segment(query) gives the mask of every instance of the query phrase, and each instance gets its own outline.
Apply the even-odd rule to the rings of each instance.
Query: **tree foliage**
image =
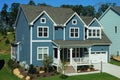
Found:
[[[35,5],[35,2],[32,0],[30,0],[28,4],[31,5]]]

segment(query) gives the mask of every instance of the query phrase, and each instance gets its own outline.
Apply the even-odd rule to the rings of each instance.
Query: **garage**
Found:
[[[90,57],[91,62],[94,63],[98,63],[102,61],[102,62],[107,63],[107,51],[92,51]]]

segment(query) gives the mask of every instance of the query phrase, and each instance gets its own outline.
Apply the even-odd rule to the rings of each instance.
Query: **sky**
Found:
[[[45,3],[52,6],[57,7],[58,7],[63,4],[76,5],[80,5],[80,4],[85,6],[89,5],[93,5],[92,6],[96,7],[103,3],[116,3],[118,7],[119,5],[120,7],[120,0],[33,0],[36,4],[39,3]],[[5,3],[10,7],[11,5],[11,3],[17,3],[26,4],[30,1],[28,0],[0,0],[0,11]]]

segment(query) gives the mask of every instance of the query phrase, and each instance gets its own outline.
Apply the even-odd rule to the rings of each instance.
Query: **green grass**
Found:
[[[120,80],[119,78],[113,76],[106,73],[101,73],[103,74],[99,73],[97,73],[93,74],[81,75],[74,76],[70,76],[64,80]],[[60,77],[60,75],[56,75],[58,76],[54,76],[46,78],[38,79],[41,80],[62,80]]]
[[[120,66],[120,62],[116,61],[112,59],[111,60],[109,63],[119,66]]]
[[[0,80],[21,80],[19,79],[14,75],[13,75],[7,65],[7,63],[10,58],[10,54],[0,54],[0,59],[4,59],[5,60],[5,64],[1,71],[0,72]]]

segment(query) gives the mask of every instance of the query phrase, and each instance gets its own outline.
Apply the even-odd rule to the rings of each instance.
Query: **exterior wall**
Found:
[[[34,23],[33,29],[32,33],[34,34],[32,35],[33,37],[32,36],[33,39],[34,40],[53,40],[54,28],[53,23],[50,19],[46,14],[42,14],[44,15],[41,15],[39,19]],[[49,28],[49,37],[47,38],[38,38],[37,35],[37,27],[39,26],[48,26]],[[40,22],[41,17],[42,18],[46,18],[46,23],[45,24],[41,23]]]
[[[99,23],[95,20],[88,26],[95,27],[101,27]]]
[[[33,42],[32,51],[32,56],[33,54],[32,59],[32,61],[33,65],[38,66],[43,66],[42,60],[37,60],[37,47],[49,47],[49,55],[52,59],[53,57],[53,44],[50,42]]]
[[[110,48],[109,50],[109,45],[95,45],[91,47],[91,51],[107,51],[108,54],[106,55],[108,56],[107,59],[109,62],[110,58],[109,54],[110,56],[110,50],[109,52]]]
[[[85,30],[83,22],[78,18],[79,17],[75,15],[66,25],[65,34],[65,40],[84,40],[85,36],[85,31],[84,33]],[[70,38],[70,33],[69,35],[70,29],[70,27],[79,27],[79,38]],[[76,19],[77,21],[77,25],[73,25],[72,23],[72,19]]]
[[[120,55],[120,44],[119,46],[120,40],[120,15],[119,15],[112,10],[110,9],[100,20],[100,21],[103,26],[103,30],[111,41],[112,41],[110,54],[115,55],[117,55],[118,52]],[[117,33],[115,33],[115,26],[117,26]]]
[[[63,40],[63,37],[64,33],[63,35],[64,32],[62,27],[55,27],[55,31],[54,36],[55,34],[55,40]]]
[[[27,23],[27,21],[25,17],[23,12],[21,10],[19,17],[19,18],[16,25],[17,25],[16,28],[16,41],[19,42],[20,42],[19,47],[19,54],[20,52],[19,60],[22,61],[26,61],[28,65],[30,62],[30,50],[29,52],[30,48],[30,31],[29,27]]]

